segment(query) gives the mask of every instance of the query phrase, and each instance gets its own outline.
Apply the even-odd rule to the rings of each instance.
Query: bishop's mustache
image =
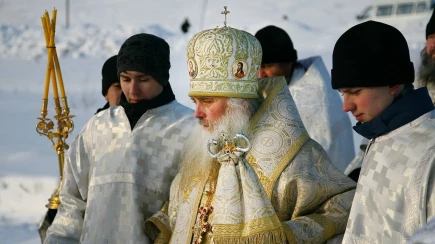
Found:
[[[207,127],[211,126],[211,123],[208,121],[204,119],[199,119],[198,122],[201,126],[206,126]]]

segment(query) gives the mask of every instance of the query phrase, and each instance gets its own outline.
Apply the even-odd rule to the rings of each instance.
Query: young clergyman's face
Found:
[[[272,77],[285,76],[289,75],[292,69],[292,67],[293,63],[268,63],[270,64],[265,64],[261,65],[259,70],[258,77],[259,78]]]
[[[396,86],[370,87],[366,87],[344,88],[339,89],[343,96],[343,111],[347,112],[351,112],[357,121],[364,123],[369,121],[375,118],[381,114],[387,107],[391,105],[393,101],[395,96],[398,92],[400,85],[394,85]]]
[[[109,88],[106,95],[105,96],[106,101],[110,102],[109,103],[109,106],[117,106],[119,103],[122,91],[121,87],[119,82],[115,82],[117,83],[113,83]]]
[[[213,126],[216,122],[224,116],[227,110],[228,106],[228,98],[220,97],[192,97],[193,102],[196,104],[196,107],[194,115],[199,121],[203,128],[211,132],[214,129]]]
[[[133,71],[127,71],[120,73],[120,81],[122,90],[126,97],[128,103],[136,103],[142,100],[149,100],[154,98],[158,96],[163,90],[163,88],[161,84],[151,76],[141,72]]]

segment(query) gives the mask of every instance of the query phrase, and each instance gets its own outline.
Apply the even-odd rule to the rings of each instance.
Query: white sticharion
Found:
[[[168,198],[170,185],[178,170],[178,165],[184,144],[192,126],[193,118],[191,110],[174,101],[163,106],[149,110],[140,118],[133,130],[131,130],[129,121],[122,106],[112,107],[99,113],[88,122],[72,144],[66,158],[65,171],[62,189],[60,195],[61,203],[56,218],[47,232],[45,244],[61,243],[150,243],[143,230],[143,222],[155,212],[160,209]]]

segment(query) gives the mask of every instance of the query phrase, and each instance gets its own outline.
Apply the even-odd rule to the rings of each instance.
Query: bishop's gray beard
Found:
[[[208,140],[212,139],[221,140],[222,138],[222,130],[226,134],[228,138],[233,138],[236,134],[241,133],[246,134],[249,127],[249,120],[252,115],[252,109],[248,109],[249,100],[245,99],[230,98],[228,101],[228,108],[226,114],[222,116],[219,120],[212,124],[213,131],[208,131],[201,126],[201,122],[196,125],[191,135],[186,142],[180,169],[181,179],[181,189],[188,187],[189,183],[201,176],[207,176],[212,167],[219,167],[218,162],[208,154],[207,145]]]
[[[430,83],[435,84],[435,60],[432,56],[434,52],[435,51],[431,51],[428,55],[425,47],[421,52],[420,54],[421,58],[421,66],[419,67],[418,78],[419,81],[422,86],[426,86]]]

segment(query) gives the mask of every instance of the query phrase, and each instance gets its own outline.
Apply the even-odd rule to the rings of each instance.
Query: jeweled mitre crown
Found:
[[[258,98],[257,92],[258,88],[257,79],[258,70],[261,64],[262,52],[261,46],[259,42],[254,36],[247,32],[226,26],[205,30],[198,33],[189,41],[187,51],[187,63],[190,79],[190,89],[189,96],[198,97],[210,96],[225,97],[248,98]]]

